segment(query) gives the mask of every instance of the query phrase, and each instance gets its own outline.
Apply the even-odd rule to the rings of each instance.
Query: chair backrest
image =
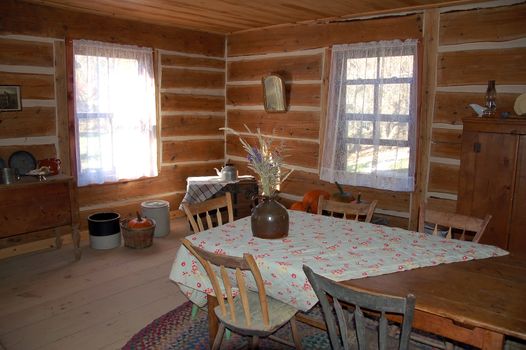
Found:
[[[214,221],[220,226],[224,223],[220,209],[227,207],[228,222],[234,222],[233,213],[232,197],[230,193],[226,191],[225,196],[210,199],[203,202],[195,203],[191,204],[185,203],[182,205],[185,212],[194,232],[196,233],[212,228]],[[206,227],[202,217],[203,213],[206,220]],[[214,210],[216,218],[213,220]]]
[[[186,239],[182,239],[183,244],[199,261],[204,268],[212,285],[215,297],[216,296],[223,316],[228,317],[235,322],[236,316],[234,309],[234,296],[232,290],[232,283],[226,269],[235,269],[236,284],[239,292],[237,297],[241,298],[244,316],[244,320],[247,326],[251,325],[252,320],[245,279],[241,271],[250,270],[255,281],[257,289],[263,322],[265,326],[269,326],[269,319],[268,302],[262,277],[254,258],[251,254],[245,253],[242,258],[232,256],[216,254],[202,249],[193,245]],[[212,266],[218,267],[220,272],[223,289],[221,289],[221,284]],[[227,305],[224,300],[225,295],[227,300]]]
[[[424,225],[426,222],[434,225],[433,235],[438,235],[439,225],[448,228],[446,238],[451,239],[452,237],[452,231],[455,229],[462,230],[461,236],[458,238],[461,240],[466,240],[466,232],[473,232],[474,234],[472,241],[478,243],[492,217],[489,213],[484,219],[474,217],[460,214],[437,211],[435,210],[425,209],[425,205],[421,205],[419,209],[419,213],[418,228],[419,232],[424,233],[425,231]]]
[[[355,336],[359,350],[369,349],[368,341],[369,339],[366,335],[366,321],[364,317],[364,311],[380,315],[378,326],[378,349],[387,349],[388,333],[388,323],[386,314],[402,315],[403,319],[399,343],[399,349],[408,349],[415,306],[415,297],[410,294],[405,297],[401,297],[369,293],[356,290],[338,283],[313,272],[311,268],[304,265],[303,269],[318,298],[322,308],[328,331],[332,349],[345,349],[356,348],[351,339]]]
[[[322,214],[323,211],[328,212],[330,216],[334,216],[335,213],[343,215],[344,218],[350,219],[359,220],[360,217],[364,217],[364,222],[370,222],[376,206],[377,204],[377,199],[369,203],[355,203],[357,202],[348,203],[340,202],[336,201],[328,200],[320,196],[318,206],[318,214]]]

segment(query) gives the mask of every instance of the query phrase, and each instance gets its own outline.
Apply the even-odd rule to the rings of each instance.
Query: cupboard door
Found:
[[[463,214],[482,218],[487,214],[491,214],[492,218],[482,238],[480,243],[495,245],[507,250],[511,215],[515,174],[516,153],[518,141],[518,135],[466,131],[463,134],[462,154],[459,185],[458,211]]]
[[[20,234],[71,224],[71,216],[70,201],[68,183],[60,182],[58,183],[40,183],[30,187],[22,188],[17,185],[8,185],[0,188],[0,213],[0,238],[8,237]]]
[[[517,166],[517,172],[515,184],[515,190],[513,202],[513,206],[511,224],[509,242],[509,251],[516,254],[526,255],[526,136],[520,136]]]

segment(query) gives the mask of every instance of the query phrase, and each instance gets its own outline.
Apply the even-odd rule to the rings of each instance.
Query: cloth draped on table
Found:
[[[183,210],[182,209],[182,203],[197,203],[202,202],[210,198],[215,194],[220,191],[223,187],[229,184],[235,183],[243,179],[251,179],[254,177],[249,175],[238,176],[238,180],[234,181],[224,181],[218,176],[212,176],[190,177],[187,178],[187,188],[186,193],[180,205],[179,209]]]
[[[409,231],[403,229],[329,217],[294,211],[289,211],[290,228],[288,236],[282,239],[268,240],[252,237],[249,217],[186,237],[193,244],[211,252],[236,256],[241,256],[245,253],[250,253],[254,256],[263,277],[267,295],[296,307],[300,310],[307,311],[318,301],[302,269],[303,264],[310,266],[317,273],[337,281],[367,277],[441,264],[493,257],[508,254],[503,250],[496,247]],[[206,301],[206,293],[212,293],[212,289],[204,269],[185,247],[181,247],[176,256],[169,278],[178,283],[182,291],[194,302],[202,306]],[[247,283],[250,289],[255,287],[253,281],[247,273]]]

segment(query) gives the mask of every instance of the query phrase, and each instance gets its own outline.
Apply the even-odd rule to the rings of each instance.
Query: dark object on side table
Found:
[[[223,187],[220,191],[215,194],[212,198],[223,196],[226,192],[230,192],[232,196],[233,207],[234,211],[234,220],[236,220],[251,215],[252,210],[256,205],[256,198],[258,194],[258,187],[256,179],[242,179],[237,182],[229,184]]]

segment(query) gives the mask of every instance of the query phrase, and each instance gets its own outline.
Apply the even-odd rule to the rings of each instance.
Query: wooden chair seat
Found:
[[[245,335],[256,335],[261,337],[265,337],[273,333],[279,328],[289,321],[297,312],[298,310],[287,304],[267,296],[269,320],[269,324],[265,325],[263,321],[263,315],[261,311],[260,301],[258,293],[249,290],[247,291],[248,303],[251,317],[250,324],[247,323],[241,299],[238,297],[234,298],[234,308],[235,318],[231,317],[229,308],[224,317],[220,306],[215,307],[214,311],[219,320],[224,323],[226,327],[237,333]]]

